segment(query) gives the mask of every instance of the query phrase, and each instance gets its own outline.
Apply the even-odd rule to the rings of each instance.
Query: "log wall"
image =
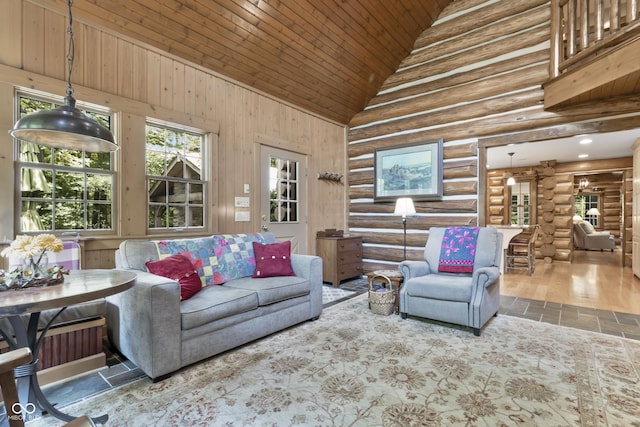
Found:
[[[545,140],[585,133],[630,129],[640,125],[637,96],[589,102],[552,111],[544,111],[542,84],[549,80],[550,42],[550,2],[542,0],[502,0],[498,1],[452,1],[433,25],[416,40],[414,49],[364,110],[352,119],[348,133],[349,229],[364,236],[365,272],[381,267],[391,268],[402,259],[402,224],[399,217],[394,216],[392,203],[375,203],[373,199],[373,158],[375,150],[440,138],[444,138],[444,196],[442,201],[416,202],[417,215],[408,218],[408,259],[420,259],[430,226],[465,225],[487,225],[493,215],[502,215],[503,196],[485,188],[501,178],[485,172],[486,149],[492,146]],[[560,258],[569,259],[571,240],[570,231],[555,231],[557,225],[569,230],[566,220],[571,218],[568,206],[561,206],[562,211],[546,227],[553,235]],[[571,181],[561,180],[558,195],[571,194]],[[461,163],[466,164],[453,175],[446,172]],[[538,189],[539,199],[545,194],[543,188]],[[483,208],[490,205],[488,215]]]
[[[486,192],[486,224],[491,225],[504,225],[509,223],[509,192],[505,182],[509,175],[515,176],[517,181],[524,179],[533,179],[537,184],[537,196],[532,196],[532,200],[537,200],[534,223],[544,224],[549,223],[554,225],[544,227],[537,245],[537,258],[543,259],[547,257],[540,252],[543,244],[546,254],[554,253],[547,262],[554,260],[567,261],[572,258],[572,224],[567,218],[575,213],[575,197],[579,190],[579,178],[587,173],[590,185],[583,191],[598,194],[601,198],[602,213],[599,230],[607,231],[614,235],[624,254],[624,265],[630,265],[630,236],[624,232],[626,227],[630,227],[631,221],[626,204],[630,204],[632,199],[632,191],[626,188],[625,180],[632,171],[632,157],[625,158],[567,163],[546,162],[538,167],[520,168],[494,169],[487,171]]]

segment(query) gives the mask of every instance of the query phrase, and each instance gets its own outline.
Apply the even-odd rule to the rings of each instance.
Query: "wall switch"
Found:
[[[250,198],[248,197],[235,197],[235,207],[250,207]]]
[[[248,184],[244,184],[244,192],[245,194],[249,194],[250,192],[250,185]]]
[[[238,222],[249,222],[250,220],[250,212],[246,211],[236,211],[235,214],[235,221]]]

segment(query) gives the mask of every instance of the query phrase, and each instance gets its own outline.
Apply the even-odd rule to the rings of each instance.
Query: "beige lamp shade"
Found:
[[[405,198],[398,198],[395,207],[394,214],[398,215],[402,215],[404,218],[408,215],[416,213],[414,205],[412,198],[407,197]]]
[[[598,209],[596,208],[590,208],[586,213],[586,215],[591,216],[600,216],[600,213]]]

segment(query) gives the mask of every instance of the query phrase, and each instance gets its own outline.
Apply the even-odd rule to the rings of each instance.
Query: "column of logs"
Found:
[[[573,191],[572,176],[556,175],[554,166],[555,162],[548,161],[543,163],[540,171],[542,178],[540,182],[542,189],[542,197],[538,211],[542,213],[540,239],[542,243],[540,247],[540,254],[546,263],[550,263],[554,260],[567,261],[571,260],[572,244],[572,219],[574,208],[572,203]]]
[[[540,254],[546,263],[551,263],[556,253],[556,247],[554,244],[554,236],[556,227],[554,223],[555,213],[555,205],[554,200],[556,183],[555,174],[555,169],[544,163],[541,171],[542,179],[540,183],[542,187],[542,200],[539,208],[542,215],[542,219],[540,233],[540,239],[543,243],[540,247]]]

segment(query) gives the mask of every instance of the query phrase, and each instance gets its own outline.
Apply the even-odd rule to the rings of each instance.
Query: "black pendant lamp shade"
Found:
[[[70,37],[69,52],[67,57],[68,67],[68,82],[64,105],[50,110],[41,110],[25,116],[19,120],[9,132],[11,136],[22,140],[55,148],[74,150],[83,150],[89,152],[109,152],[117,150],[118,146],[115,142],[112,133],[107,129],[75,107],[76,101],[73,96],[73,90],[71,84],[71,75],[74,58],[74,42],[72,25],[73,21],[71,12],[72,0],[68,0],[69,20],[68,32]]]
[[[18,121],[9,132],[11,136],[23,140],[51,147],[74,150],[83,150],[89,152],[108,152],[117,150],[118,148],[110,131],[75,107],[75,99],[69,94],[65,99],[64,105],[48,110],[43,110],[27,115]]]

